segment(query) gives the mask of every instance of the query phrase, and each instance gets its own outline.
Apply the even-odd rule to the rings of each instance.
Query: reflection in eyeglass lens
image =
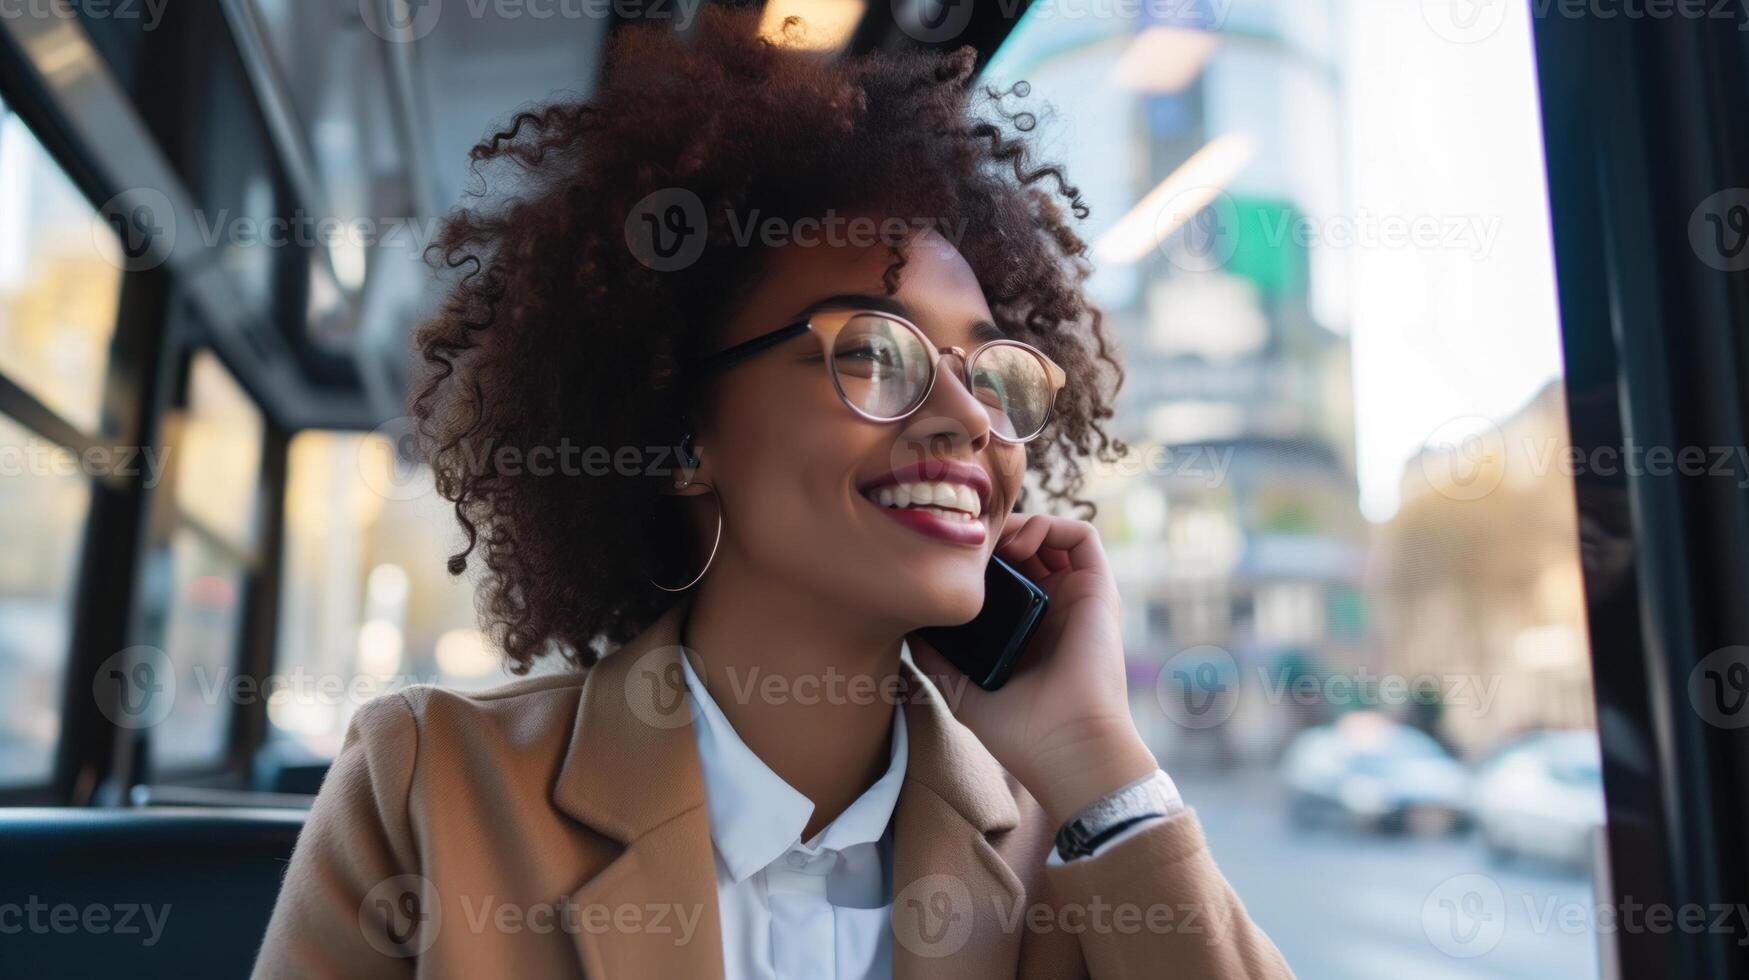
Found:
[[[835,380],[846,401],[861,412],[878,419],[897,419],[916,409],[928,393],[932,376],[930,350],[926,340],[902,322],[875,313],[853,317],[835,340],[833,362]],[[985,349],[971,366],[973,395],[984,405],[996,434],[1012,439],[1028,438],[1043,426],[1049,407],[1049,380],[1043,365],[1023,347],[1000,344]]]

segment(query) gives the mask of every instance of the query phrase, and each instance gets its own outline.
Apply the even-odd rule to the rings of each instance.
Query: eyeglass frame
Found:
[[[991,435],[1002,442],[1019,445],[1033,441],[1047,429],[1054,417],[1056,398],[1067,382],[1066,372],[1041,350],[1025,342],[1006,337],[987,340],[968,353],[958,345],[936,345],[919,326],[906,317],[878,309],[858,308],[815,312],[809,316],[716,352],[684,358],[687,364],[708,374],[727,370],[756,355],[804,333],[812,333],[820,342],[827,372],[841,401],[862,419],[879,423],[899,422],[918,412],[933,392],[941,359],[950,354],[958,355],[961,365],[958,376],[976,398],[970,365],[989,348],[1000,346],[1018,347],[1038,360],[1045,370],[1051,393],[1043,419],[1037,430],[1022,438],[1010,438],[991,428]],[[915,405],[901,414],[890,418],[874,415],[855,405],[844,391],[833,359],[834,346],[841,331],[858,316],[875,316],[896,322],[916,334],[929,358],[929,380]]]

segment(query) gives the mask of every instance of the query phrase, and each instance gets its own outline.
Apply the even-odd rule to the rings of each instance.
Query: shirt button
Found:
[[[808,864],[808,858],[804,855],[798,852],[793,852],[788,855],[788,863],[793,867],[798,869],[803,868]]]

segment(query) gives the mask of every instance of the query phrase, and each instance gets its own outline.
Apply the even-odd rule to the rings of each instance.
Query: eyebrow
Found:
[[[827,310],[871,310],[890,314],[917,323],[918,318],[903,301],[894,296],[882,294],[841,293],[819,299],[808,304],[791,317],[790,323],[798,323],[807,319],[815,313]],[[968,327],[972,342],[978,344],[992,340],[1008,339],[1007,333],[989,319],[980,319]]]

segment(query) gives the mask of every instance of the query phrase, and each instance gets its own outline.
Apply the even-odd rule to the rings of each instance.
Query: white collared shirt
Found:
[[[892,818],[906,771],[908,746],[904,711],[896,704],[889,765],[885,774],[807,843],[799,839],[815,806],[774,772],[739,738],[684,656],[680,658],[694,708],[694,729],[703,773],[714,850],[725,969],[727,980],[859,980],[891,977]]]
[[[908,743],[903,705],[896,705],[888,771],[809,842],[800,841],[814,804],[770,769],[735,732],[684,655],[680,661],[693,705],[693,726],[704,780],[715,862],[726,980],[888,980],[892,975],[891,926],[893,844],[892,821],[908,762]],[[1126,829],[1078,860],[1088,860],[1164,818],[1156,816]],[[1046,864],[1063,863],[1053,848]]]

